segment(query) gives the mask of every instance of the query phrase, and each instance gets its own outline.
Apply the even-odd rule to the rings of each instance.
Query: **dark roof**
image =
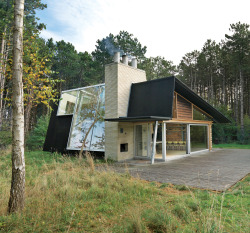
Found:
[[[172,115],[174,91],[175,91],[182,96],[191,102],[202,110],[212,116],[214,122],[221,123],[228,123],[232,122],[221,113],[194,92],[177,78],[175,76],[154,80],[132,84],[129,102],[128,112],[127,117],[113,118],[104,120],[111,121],[118,121],[122,122],[131,121],[166,120],[172,119]]]
[[[194,104],[208,114],[213,117],[213,121],[217,123],[230,123],[231,121],[225,116],[215,108],[198,95],[194,92],[187,86],[182,82],[179,79],[175,78],[175,91],[188,100]]]
[[[173,100],[175,81],[175,77],[166,78],[160,79],[144,82],[132,84],[128,110],[128,117],[145,116],[150,116],[167,117],[171,119],[172,117]]]

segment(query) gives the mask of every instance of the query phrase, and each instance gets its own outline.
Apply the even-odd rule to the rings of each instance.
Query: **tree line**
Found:
[[[238,22],[230,25],[229,32],[231,34],[225,34],[225,38],[220,43],[216,43],[214,40],[208,39],[204,44],[200,51],[196,50],[186,54],[181,61],[178,68],[180,78],[194,91],[215,106],[221,109],[224,108],[224,111],[230,111],[230,114],[235,123],[240,125],[240,140],[244,140],[247,136],[249,139],[249,128],[245,129],[244,125],[249,118],[250,114],[250,52],[250,33],[248,24]]]
[[[235,127],[236,139],[244,140],[249,133],[245,123],[249,121],[250,111],[250,83],[249,78],[250,70],[249,39],[249,25],[239,22],[231,25],[224,39],[217,43],[213,39],[208,39],[200,50],[194,50],[184,55],[180,63],[176,65],[171,61],[160,56],[152,57],[146,57],[147,47],[141,44],[135,36],[126,31],[121,31],[116,35],[110,34],[103,38],[97,40],[95,50],[91,52],[77,52],[73,44],[63,41],[45,40],[39,36],[40,31],[46,29],[45,25],[37,21],[36,10],[42,10],[47,7],[41,0],[26,0],[24,12],[24,44],[23,70],[24,96],[25,132],[28,133],[35,125],[37,117],[48,113],[52,102],[55,102],[62,90],[86,86],[104,82],[104,66],[112,61],[114,52],[120,51],[138,59],[138,67],[146,71],[147,79],[151,80],[175,75],[179,78],[195,92],[211,103],[225,114],[231,118]],[[11,52],[13,44],[13,0],[0,1],[0,38],[1,42],[0,55],[0,128],[2,129],[9,124],[12,111],[11,101],[12,93],[12,68],[13,56]]]

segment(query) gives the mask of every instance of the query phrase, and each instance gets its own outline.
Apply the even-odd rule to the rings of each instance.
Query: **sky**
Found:
[[[127,31],[135,36],[143,46],[147,46],[146,57],[151,57],[161,56],[177,65],[185,54],[194,50],[200,50],[208,38],[219,42],[225,38],[225,34],[230,34],[229,30],[230,24],[238,22],[250,24],[250,0],[211,0],[207,1],[203,0],[42,0],[42,2],[47,4],[47,9],[37,12],[41,22],[46,24],[46,30],[41,31],[41,37],[47,39],[52,38],[56,41],[62,40],[72,43],[78,52],[88,51],[90,53],[95,50],[96,41],[106,37],[111,33],[116,35],[122,30]]]

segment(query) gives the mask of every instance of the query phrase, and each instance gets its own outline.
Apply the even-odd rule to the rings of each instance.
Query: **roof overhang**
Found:
[[[106,119],[106,121],[121,122],[144,122],[149,121],[147,122],[170,120],[173,118],[173,103],[174,91],[180,95],[210,116],[214,123],[230,123],[231,121],[225,116],[193,91],[186,85],[175,77],[170,77],[159,79],[132,84],[130,93],[128,111],[127,117],[112,118]]]
[[[164,121],[173,119],[169,117],[153,116],[141,116],[136,117],[127,117],[111,118],[105,119],[105,121],[116,122],[147,122]]]

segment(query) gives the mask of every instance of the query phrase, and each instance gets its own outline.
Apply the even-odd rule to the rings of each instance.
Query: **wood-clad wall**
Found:
[[[189,120],[193,120],[193,113],[192,104],[177,94],[177,117],[178,119]]]

